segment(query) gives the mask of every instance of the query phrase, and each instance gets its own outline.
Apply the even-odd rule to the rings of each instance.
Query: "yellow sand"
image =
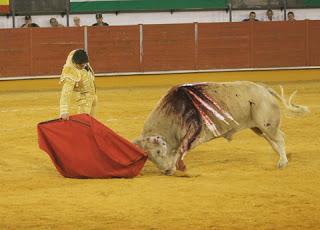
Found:
[[[289,167],[280,171],[276,167],[278,156],[265,141],[249,130],[236,134],[233,141],[229,143],[223,139],[214,140],[189,152],[185,160],[188,168],[187,173],[170,177],[161,175],[154,165],[148,162],[139,177],[132,179],[96,179],[84,180],[63,178],[57,172],[48,156],[37,147],[36,126],[38,122],[54,118],[58,115],[59,88],[57,79],[47,80],[0,81],[0,229],[165,229],[200,229],[320,229],[320,223],[320,104],[320,70],[305,70],[303,71],[274,71],[217,73],[97,78],[99,101],[97,118],[122,136],[132,140],[139,135],[146,117],[158,100],[172,85],[185,82],[247,80],[267,82],[276,89],[278,84],[282,84],[288,93],[299,90],[295,103],[309,106],[312,112],[304,118],[282,118],[282,129],[286,135],[286,145],[289,158]]]

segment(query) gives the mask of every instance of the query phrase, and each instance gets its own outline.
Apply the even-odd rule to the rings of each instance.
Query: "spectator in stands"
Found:
[[[74,25],[76,27],[80,27],[81,26],[80,22],[80,18],[77,16],[76,15],[73,19]]]
[[[272,9],[269,9],[266,11],[267,21],[273,21],[273,13]]]
[[[32,23],[32,19],[30,15],[26,15],[25,18],[25,23],[20,27],[23,28],[34,27],[38,27],[40,26],[35,23]]]
[[[96,16],[97,23],[95,23],[91,26],[109,26],[109,24],[104,22],[103,21],[103,15],[101,13],[97,13]]]
[[[249,18],[242,20],[245,21],[258,21],[256,18],[256,13],[252,11],[252,12],[249,13]]]
[[[73,92],[76,92],[77,96],[76,104],[78,107],[78,114],[83,113],[89,114],[94,116],[97,99],[95,83],[94,78],[94,73],[89,63],[89,59],[88,55],[85,50],[81,49],[77,49],[70,52],[64,65],[60,79],[60,83],[62,84],[62,88],[60,100],[60,117],[64,120],[68,120],[71,106],[70,102]]]
[[[293,12],[291,10],[289,13],[288,11],[287,17],[288,15],[288,19],[286,20],[291,21],[295,21],[295,16]]]
[[[52,17],[52,19],[51,17],[49,21],[51,26],[52,27],[65,27],[61,24],[59,24],[56,18]]]

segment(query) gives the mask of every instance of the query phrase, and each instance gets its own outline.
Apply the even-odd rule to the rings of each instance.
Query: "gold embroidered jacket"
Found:
[[[96,91],[94,79],[94,73],[90,65],[88,64],[85,69],[81,70],[77,69],[75,65],[74,65],[72,61],[72,57],[75,51],[75,50],[69,53],[65,66],[64,65],[60,79],[60,83],[63,84],[61,93],[60,102],[60,115],[69,113],[70,107],[70,101],[72,93],[75,92],[77,93],[77,97],[76,101],[78,106],[78,113],[85,113],[89,114],[94,115],[94,108],[96,104],[97,99],[96,95]]]

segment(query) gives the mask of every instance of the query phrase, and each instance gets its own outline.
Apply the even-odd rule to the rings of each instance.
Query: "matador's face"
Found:
[[[88,63],[84,63],[82,64],[75,64],[76,68],[80,70],[84,69],[87,64]]]

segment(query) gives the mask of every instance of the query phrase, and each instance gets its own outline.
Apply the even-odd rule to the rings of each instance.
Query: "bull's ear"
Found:
[[[133,140],[133,143],[141,147],[142,147],[142,141],[139,137],[138,139]]]

